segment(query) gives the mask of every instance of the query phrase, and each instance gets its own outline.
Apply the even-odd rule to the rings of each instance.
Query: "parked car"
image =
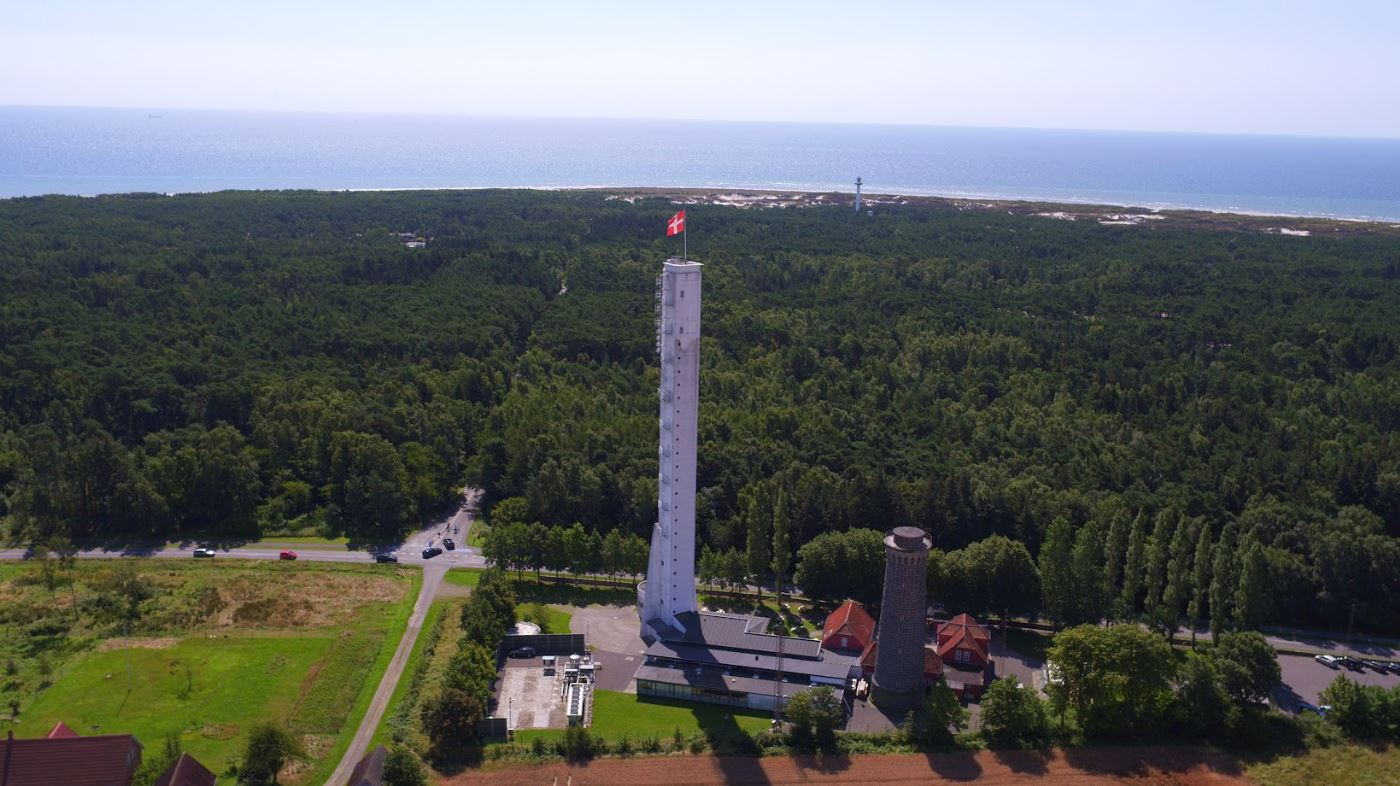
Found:
[[[443,553],[442,549],[434,546],[430,546],[423,549],[422,556],[425,559],[430,559]]]
[[[1363,662],[1366,666],[1380,673],[1389,673],[1388,664],[1377,660],[1368,659],[1364,659]]]
[[[1331,655],[1315,655],[1314,660],[1330,668],[1336,669],[1340,668],[1341,662],[1339,658]]]
[[[455,550],[455,543],[453,539],[449,538],[445,538],[443,542],[443,547],[448,550]]]
[[[525,646],[510,651],[507,657],[519,659],[528,659],[536,657],[536,649],[530,646]]]
[[[1353,671],[1362,671],[1363,669],[1361,660],[1350,656],[1345,655],[1338,658],[1340,664]]]
[[[279,555],[279,560],[295,560],[299,557],[296,552],[292,550],[287,549],[281,551]]]
[[[380,553],[375,555],[375,561],[378,563],[398,563],[398,558],[395,554],[389,553]]]
[[[1400,662],[1388,662],[1387,665],[1388,670],[1393,673],[1400,674]]]
[[[216,552],[212,549],[203,547],[198,547],[193,552],[193,557],[198,558],[212,558],[216,556]]]

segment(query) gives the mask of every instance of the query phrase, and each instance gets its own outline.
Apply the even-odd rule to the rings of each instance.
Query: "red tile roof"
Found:
[[[4,786],[129,786],[141,758],[141,745],[131,734],[82,737],[56,737],[36,739],[6,739],[0,742],[0,769],[4,770]]]
[[[75,738],[80,736],[60,720],[47,735],[47,739],[66,738]]]
[[[854,601],[848,600],[829,615],[824,623],[822,639],[823,646],[834,648],[831,640],[834,635],[848,635],[856,641],[852,649],[862,649],[873,641],[875,621],[862,606]]]
[[[977,623],[975,619],[966,614],[961,614],[940,626],[938,632],[938,655],[948,661],[953,650],[962,647],[972,650],[979,658],[981,663],[987,662],[990,636],[986,628]]]
[[[187,753],[181,753],[177,761],[156,780],[154,786],[216,786],[216,776],[196,759]]]

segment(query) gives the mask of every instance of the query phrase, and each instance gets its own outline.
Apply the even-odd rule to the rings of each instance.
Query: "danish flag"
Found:
[[[683,210],[672,216],[667,225],[667,237],[685,233],[685,211]]]

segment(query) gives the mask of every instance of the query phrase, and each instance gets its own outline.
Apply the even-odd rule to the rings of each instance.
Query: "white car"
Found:
[[[1340,669],[1342,663],[1340,658],[1331,655],[1327,655],[1315,655],[1314,660],[1330,668],[1336,669]]]

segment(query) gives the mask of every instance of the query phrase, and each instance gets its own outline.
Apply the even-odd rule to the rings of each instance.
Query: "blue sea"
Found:
[[[0,197],[49,194],[172,193],[243,189],[396,189],[518,187],[547,188],[637,186],[850,191],[859,175],[867,192],[1038,200],[1400,221],[1400,140],[946,127],[673,121],[494,118],[411,115],[0,107]]]

